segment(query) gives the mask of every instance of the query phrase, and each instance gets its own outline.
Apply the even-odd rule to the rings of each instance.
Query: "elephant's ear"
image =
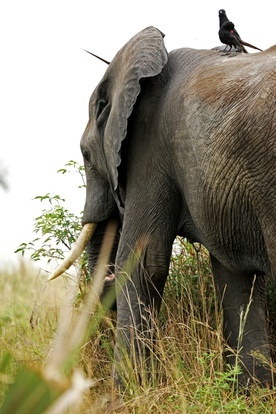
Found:
[[[121,163],[121,152],[122,142],[125,138],[127,134],[127,123],[141,89],[140,82],[141,78],[153,77],[160,73],[167,62],[168,56],[163,39],[164,35],[157,29],[153,27],[148,27],[137,34],[118,52],[110,64],[100,85],[105,89],[106,97],[106,106],[109,106],[108,117],[105,123],[104,140],[104,148],[110,183],[115,194],[118,190],[118,168]]]

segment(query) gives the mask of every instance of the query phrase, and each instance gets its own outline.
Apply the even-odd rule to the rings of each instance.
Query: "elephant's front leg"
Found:
[[[218,262],[215,258],[211,257],[215,281],[222,302],[224,322],[224,336],[230,348],[227,359],[227,363],[234,365],[238,363],[242,369],[242,373],[239,377],[240,382],[244,385],[248,385],[252,383],[253,378],[257,379],[262,385],[267,385],[272,383],[272,374],[265,360],[270,361],[270,349],[267,331],[266,312],[266,285],[265,276],[261,275],[253,276],[246,276],[238,272],[231,272]]]
[[[133,374],[135,379],[141,380],[141,374],[146,374],[149,367],[149,359],[154,341],[154,323],[153,319],[159,312],[164,287],[168,272],[173,236],[170,240],[160,228],[150,235],[146,232],[141,232],[139,236],[128,239],[129,229],[127,235],[124,229],[122,233],[117,260],[116,285],[117,307],[117,322],[114,375],[117,386],[123,387]]]

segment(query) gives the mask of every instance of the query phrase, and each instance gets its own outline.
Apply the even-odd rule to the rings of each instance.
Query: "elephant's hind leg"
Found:
[[[230,349],[227,358],[227,363],[234,365],[238,362],[242,370],[239,380],[243,385],[250,385],[254,378],[263,385],[267,385],[273,383],[272,373],[269,367],[270,355],[270,349],[267,331],[266,312],[266,285],[265,276],[261,275],[253,276],[245,276],[238,272],[232,272],[226,268],[219,262],[215,258],[211,257],[215,282],[222,303],[224,322],[224,335]]]

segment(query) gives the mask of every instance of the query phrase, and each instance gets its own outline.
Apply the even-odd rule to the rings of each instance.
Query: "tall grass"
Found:
[[[275,413],[276,391],[253,387],[250,397],[238,393],[235,386],[237,367],[226,367],[223,356],[225,345],[222,335],[222,314],[217,303],[208,255],[204,248],[179,241],[177,248],[177,253],[173,255],[159,318],[154,323],[155,332],[154,349],[152,343],[147,344],[152,350],[150,364],[151,378],[145,372],[132,370],[127,388],[122,395],[115,395],[110,375],[112,367],[116,313],[111,311],[103,315],[99,306],[94,306],[91,302],[76,300],[76,286],[65,277],[47,284],[45,275],[31,268],[23,268],[16,274],[4,273],[0,275],[0,291],[2,299],[0,306],[1,348],[0,371],[0,401],[4,400],[16,380],[22,367],[33,374],[32,381],[37,385],[42,374],[54,400],[58,402],[60,396],[71,395],[72,403],[63,411],[56,406],[57,412],[76,413],[133,413],[137,414],[152,413]],[[63,354],[68,346],[70,351],[64,360],[52,353]],[[46,408],[36,412],[49,413]],[[74,334],[76,339],[69,345]],[[45,372],[51,373],[45,377]]]

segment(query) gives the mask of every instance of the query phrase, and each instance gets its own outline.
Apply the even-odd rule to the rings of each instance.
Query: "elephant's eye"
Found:
[[[104,99],[99,99],[96,105],[96,114],[95,112],[97,122],[99,126],[99,124],[103,124],[106,120],[108,116],[109,112],[109,108],[110,106],[108,102]]]
[[[89,151],[85,148],[82,149],[83,158],[88,161],[90,161],[90,156]]]

